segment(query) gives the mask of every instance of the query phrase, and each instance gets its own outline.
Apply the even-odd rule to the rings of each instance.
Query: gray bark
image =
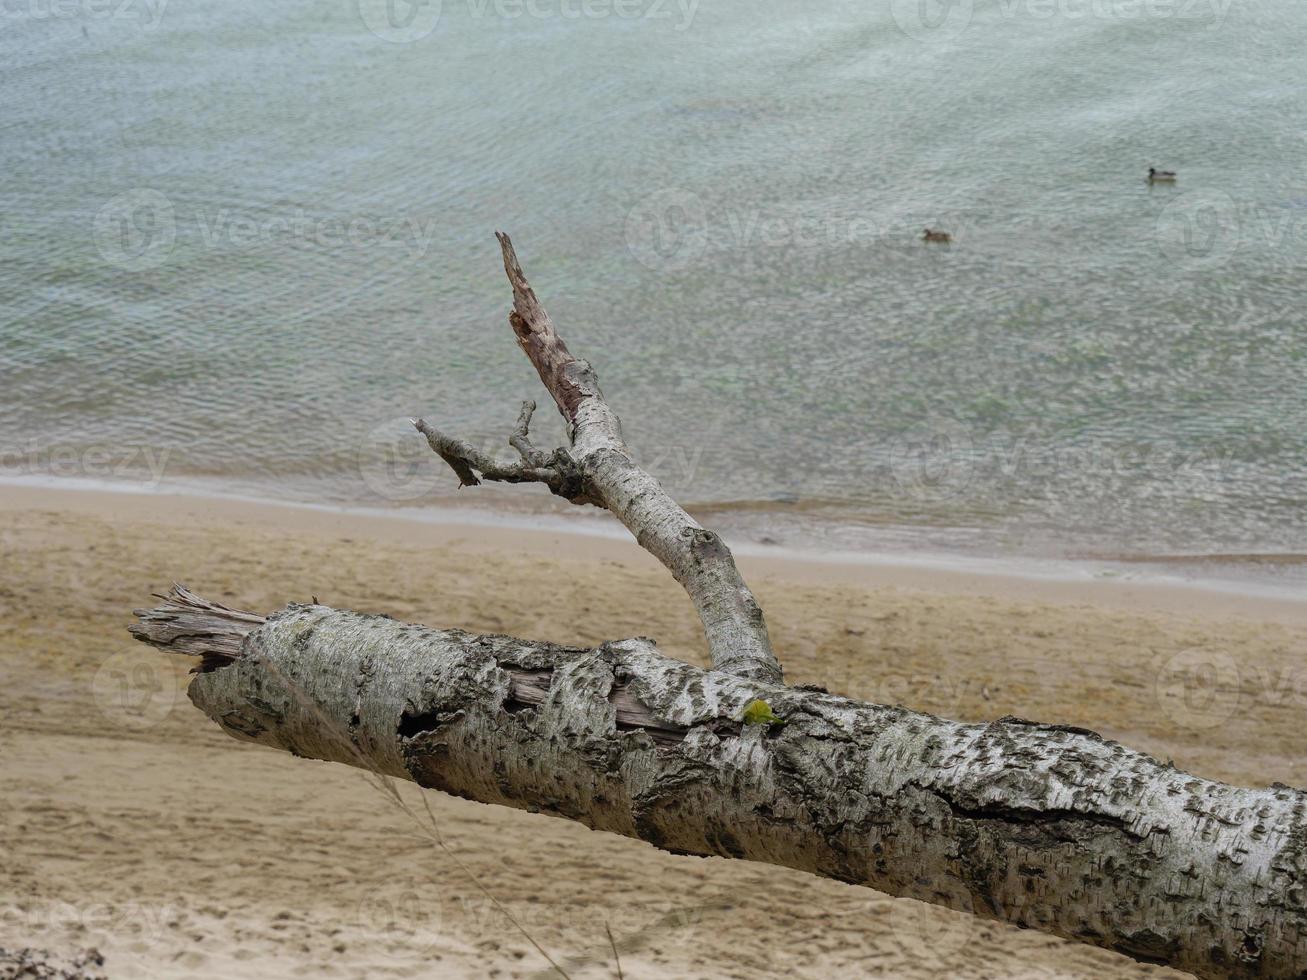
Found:
[[[301,755],[364,767],[474,800],[554,814],[679,853],[739,858],[786,866],[1044,931],[1209,977],[1301,977],[1307,975],[1307,794],[1282,786],[1249,790],[1200,779],[1087,731],[1008,718],[989,724],[961,724],[914,712],[702,669],[660,656],[651,640],[632,639],[587,649],[415,626],[315,605],[294,605],[266,620],[214,606],[183,592],[142,616],[133,630],[145,642],[206,659],[189,687],[192,701],[233,736]],[[743,711],[755,699],[765,700],[785,724],[745,724]],[[230,637],[250,631],[235,653]]]
[[[508,236],[499,234],[505,269],[514,292],[514,309],[509,318],[515,335],[569,426],[570,446],[547,457],[529,443],[528,428],[534,403],[526,403],[510,441],[522,460],[505,463],[418,419],[413,420],[433,449],[454,470],[462,486],[477,486],[481,479],[503,482],[541,482],[556,494],[577,503],[595,504],[611,511],[645,549],[658,558],[686,590],[700,615],[714,668],[725,672],[774,683],[782,682],[782,669],[773,653],[762,610],[742,578],[724,541],[689,516],[654,478],[632,460],[622,437],[620,421],[604,399],[591,364],[573,357],[525,277]]]

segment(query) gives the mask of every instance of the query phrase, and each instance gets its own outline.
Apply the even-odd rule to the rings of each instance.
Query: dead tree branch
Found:
[[[556,494],[577,503],[588,503],[607,508],[635,537],[639,544],[659,559],[686,590],[701,617],[714,669],[775,684],[782,682],[782,670],[773,652],[762,610],[745,583],[724,540],[692,519],[652,476],[634,462],[622,438],[620,421],[604,399],[592,366],[571,354],[523,273],[508,235],[498,232],[506,273],[513,290],[514,308],[508,317],[520,347],[530,360],[567,424],[571,444],[546,458],[531,446],[527,432],[534,405],[524,406],[511,442],[522,458],[520,463],[504,464],[418,420],[413,421],[432,447],[454,470],[463,486],[475,486],[483,479],[504,482],[541,482]]]

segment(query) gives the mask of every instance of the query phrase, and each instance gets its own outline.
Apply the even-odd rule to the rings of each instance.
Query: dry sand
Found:
[[[547,964],[486,896],[494,895],[575,978],[616,977],[604,925],[612,928],[626,977],[1178,977],[1115,955],[770,866],[665,855],[642,843],[590,831],[570,822],[428,794],[449,851],[437,848],[359,772],[234,742],[184,699],[187,665],[131,642],[125,631],[132,609],[177,578],[204,594],[262,612],[308,598],[424,623],[584,644],[645,633],[671,655],[703,661],[696,617],[677,585],[634,545],[612,540],[452,526],[230,501],[0,487],[0,947],[100,948],[110,977],[548,977]],[[917,570],[757,559],[742,562],[766,612],[789,679],[971,721],[1009,714],[1086,726],[1205,775],[1244,784],[1305,784],[1307,605],[1129,584],[1052,583]]]

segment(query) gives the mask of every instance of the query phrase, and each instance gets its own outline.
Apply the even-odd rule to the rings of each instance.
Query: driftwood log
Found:
[[[626,639],[591,649],[417,626],[317,605],[292,605],[268,617],[233,610],[178,588],[130,628],[137,638],[171,652],[202,658],[189,688],[191,700],[231,735],[300,755],[363,767],[467,798],[558,815],[679,853],[740,858],[791,867],[1078,940],[1205,977],[1307,977],[1307,794],[1282,785],[1250,790],[1201,779],[1081,729],[1008,718],[968,725],[783,684],[761,612],[721,539],[700,527],[630,458],[589,365],[571,357],[523,275],[509,239],[499,236],[514,296],[513,329],[569,426],[571,446],[546,454],[530,445],[526,406],[511,442],[521,460],[503,463],[419,420],[416,425],[467,486],[481,479],[542,482],[561,497],[610,509],[687,589],[703,619],[713,665],[707,670],[664,657],[648,639]],[[761,699],[779,722],[747,709]]]

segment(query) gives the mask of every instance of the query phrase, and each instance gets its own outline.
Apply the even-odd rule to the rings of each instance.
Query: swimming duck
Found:
[[[1150,167],[1148,177],[1149,182],[1175,182],[1177,178],[1177,173],[1170,171],[1160,171]]]
[[[923,240],[928,242],[947,243],[951,243],[951,234],[945,231],[926,228],[923,234]]]

